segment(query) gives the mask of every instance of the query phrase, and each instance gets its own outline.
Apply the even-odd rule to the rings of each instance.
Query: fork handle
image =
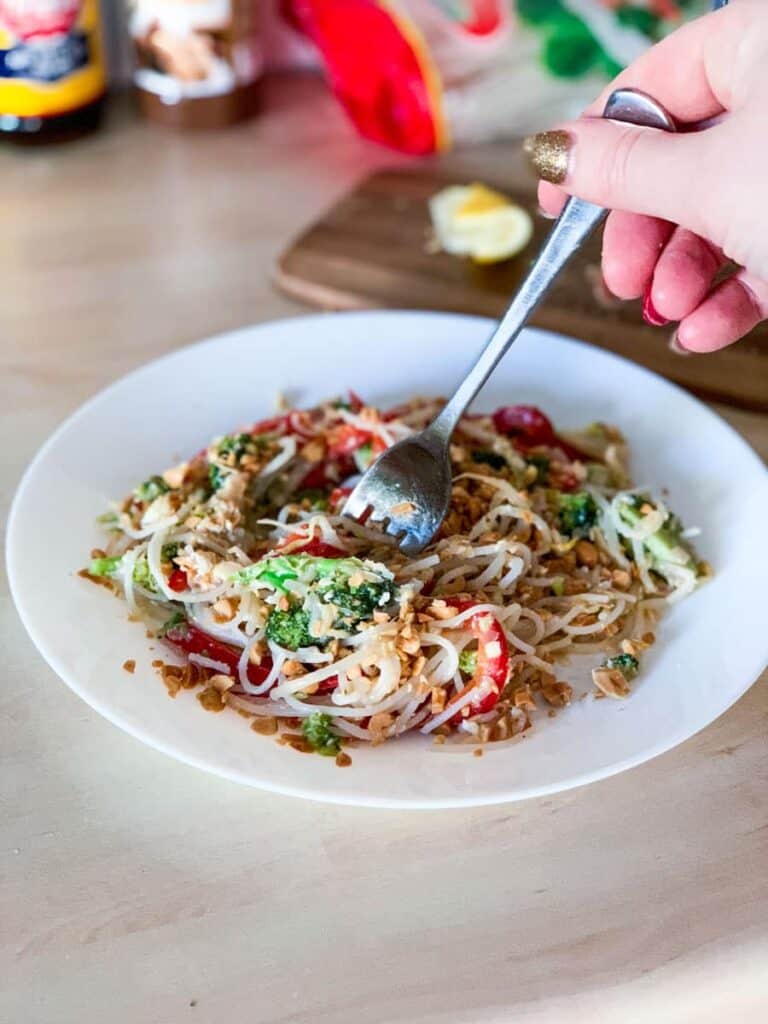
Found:
[[[515,297],[472,368],[429,428],[439,443],[444,443],[449,439],[460,419],[542,300],[561,270],[608,213],[607,209],[572,196],[568,201]],[[643,126],[675,131],[674,123],[662,106],[638,90],[622,89],[611,94],[604,110],[603,117]]]

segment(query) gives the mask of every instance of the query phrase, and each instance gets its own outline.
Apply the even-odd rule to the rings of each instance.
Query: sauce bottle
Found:
[[[205,129],[219,127],[244,119],[256,112],[257,90],[262,62],[257,16],[259,0],[129,0],[129,23],[136,53],[134,80],[142,110],[151,119],[179,129]]]
[[[73,137],[95,129],[99,124],[106,87],[106,79],[98,0],[0,0],[0,137],[21,141],[48,142]]]

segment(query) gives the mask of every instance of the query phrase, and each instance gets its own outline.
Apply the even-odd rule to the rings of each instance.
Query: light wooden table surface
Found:
[[[259,793],[195,771],[140,745],[85,706],[48,670],[23,631],[2,587],[3,686],[0,695],[0,1021],[17,1024],[167,1024],[240,1020],[265,1024],[322,1024],[546,1022],[550,1024],[764,1022],[768,1017],[768,676],[704,733],[641,768],[562,796],[489,809],[414,814],[330,807]],[[144,361],[213,332],[299,311],[269,286],[270,265],[286,240],[365,171],[400,159],[357,140],[315,82],[297,80],[284,90],[268,89],[268,113],[244,129],[201,138],[175,138],[119,115],[108,132],[63,150],[1,153],[0,289],[3,512],[24,466],[51,430],[93,392]],[[753,415],[719,410],[764,454],[768,454],[768,422]]]

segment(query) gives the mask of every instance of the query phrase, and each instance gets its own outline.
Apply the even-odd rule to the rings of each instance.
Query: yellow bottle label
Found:
[[[66,113],[91,102],[104,92],[106,80],[102,39],[100,31],[98,0],[0,0],[0,116],[43,117]]]

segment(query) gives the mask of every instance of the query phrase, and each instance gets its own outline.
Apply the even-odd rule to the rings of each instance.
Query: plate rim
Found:
[[[49,649],[37,626],[33,624],[24,602],[20,580],[19,551],[14,539],[25,496],[36,468],[67,430],[93,407],[134,377],[190,352],[279,325],[305,325],[328,320],[328,313],[311,313],[265,320],[219,333],[173,349],[136,366],[90,396],[60,422],[38,448],[17,483],[8,513],[5,546],[6,568],[12,600],[20,620],[39,655],[69,689],[106,720],[137,741],[185,765],[266,792],[335,805],[417,811],[491,806],[523,801],[567,791],[611,777],[652,760],[697,735],[733,707],[757,681],[768,663],[768,654],[746,684],[739,688],[713,716],[707,712],[693,730],[688,725],[638,754],[603,767],[572,776],[567,781],[531,786],[514,794],[495,794],[407,799],[357,795],[338,791],[320,792],[266,779],[257,780],[242,771],[213,764],[203,758],[196,758],[126,722],[112,706],[82,689],[75,672],[64,665]],[[625,357],[564,333],[532,326],[525,330],[571,345],[581,346],[619,363],[669,389],[730,435],[754,469],[768,478],[768,469],[746,439],[713,409],[679,385]],[[334,312],[330,316],[347,320],[375,318],[411,318],[460,320],[487,327],[490,333],[496,322],[492,318],[468,314],[403,308],[380,310],[355,310]]]

